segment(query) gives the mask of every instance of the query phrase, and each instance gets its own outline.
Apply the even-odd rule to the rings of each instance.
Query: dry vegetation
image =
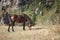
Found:
[[[38,25],[36,25],[32,27],[32,30],[29,30],[28,27],[26,27],[26,31],[24,31],[22,30],[22,26],[20,27],[19,26],[16,26],[14,28],[15,29],[15,32],[13,32],[10,30],[10,32],[7,31],[8,26],[5,26],[5,25],[0,25],[0,40],[60,40],[60,25],[57,24],[56,25],[48,25],[49,22],[51,23],[51,20],[49,19],[51,18],[54,19],[52,22],[52,24],[53,24],[53,22],[55,23],[54,20],[56,20],[56,22],[57,22],[57,19],[54,19],[55,18],[55,14],[52,15],[52,13],[55,13],[55,11],[54,10],[58,10],[56,8],[54,8],[53,9],[51,8],[51,15],[48,15],[49,12],[48,12],[48,10],[45,10],[45,8],[44,5],[41,4],[41,5],[38,4],[39,6],[36,6],[37,5],[37,3],[35,3],[35,1],[29,6],[29,8],[27,8],[28,6],[24,8],[25,11],[27,11],[26,13],[32,13],[31,10],[33,10],[35,8],[35,5],[36,7],[40,8],[39,11],[40,12],[40,9],[44,9],[42,10],[43,11],[43,13],[45,13],[45,14],[43,14],[43,16],[42,16],[38,14],[37,18],[39,16],[39,18],[38,19],[40,19],[38,22],[37,21]],[[15,8],[8,8],[8,10],[7,10],[9,12],[11,11],[11,14],[17,13],[18,11],[16,12],[16,11],[12,11],[12,10],[15,10]],[[39,21],[42,20],[44,24],[45,23],[45,25],[40,25],[40,22]],[[57,15],[56,13],[56,17],[59,15],[60,18],[60,14]],[[54,7],[57,5],[55,2]],[[60,19],[59,20],[58,22],[60,22]],[[46,26],[46,23],[48,26]],[[47,20],[45,21],[45,19]],[[60,4],[60,1],[59,4]],[[60,7],[58,8],[59,9]],[[27,6],[25,5],[25,6]],[[23,9],[23,7],[22,8]],[[26,10],[26,9],[28,9]],[[51,17],[49,18],[49,17]],[[13,6],[14,7],[14,6]],[[58,7],[58,6],[57,7]],[[41,8],[40,7],[41,7]],[[28,10],[28,11],[27,11]],[[1,14],[0,14],[1,15]],[[47,17],[48,17],[48,18]],[[39,23],[38,22],[39,22]]]
[[[12,32],[11,29],[9,33],[7,30],[8,27],[3,25],[4,26],[0,26],[0,40],[60,40],[60,25],[55,25],[43,26],[33,26],[31,31],[30,29],[29,31],[28,27],[26,27],[26,31],[24,31],[23,32],[22,27],[17,26],[13,27],[15,28],[15,32]]]

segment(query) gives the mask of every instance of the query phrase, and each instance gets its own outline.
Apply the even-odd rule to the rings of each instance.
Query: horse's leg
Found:
[[[25,30],[25,21],[23,24],[23,30]]]
[[[13,23],[12,28],[13,33],[14,31],[14,24],[16,23]]]
[[[12,30],[14,33],[14,26],[12,26]]]
[[[14,28],[15,22],[13,22],[12,25],[12,30],[14,33]]]
[[[10,26],[9,24],[8,31],[9,33],[10,31]]]

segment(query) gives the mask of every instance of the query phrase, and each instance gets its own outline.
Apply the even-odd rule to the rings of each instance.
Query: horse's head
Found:
[[[27,19],[25,20],[27,20],[29,29],[31,30],[31,28],[33,24],[31,19],[28,15],[24,14],[21,14],[25,16],[23,17]]]
[[[28,24],[29,29],[31,30],[31,28],[33,25],[32,20],[30,20]]]

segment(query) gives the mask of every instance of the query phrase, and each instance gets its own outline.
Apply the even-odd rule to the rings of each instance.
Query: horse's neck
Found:
[[[29,16],[26,15],[25,17],[26,17],[28,22],[31,23],[32,23],[32,21]]]
[[[20,18],[20,15],[18,15],[18,18]]]

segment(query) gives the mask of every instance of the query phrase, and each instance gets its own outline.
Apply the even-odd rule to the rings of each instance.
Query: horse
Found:
[[[25,30],[25,26],[26,22],[28,22],[28,26],[31,31],[32,21],[29,16],[25,14],[19,15],[13,14],[15,15],[10,16],[11,21],[10,21],[8,25],[9,25],[8,30],[8,32],[10,32],[10,28],[12,25],[12,30],[14,33],[14,27],[16,22],[19,23],[23,23],[23,30]]]

